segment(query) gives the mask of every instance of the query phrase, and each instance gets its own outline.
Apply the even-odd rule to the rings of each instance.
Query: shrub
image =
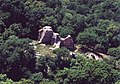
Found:
[[[120,46],[116,48],[112,48],[108,49],[108,54],[109,54],[114,57],[119,58],[120,58]]]

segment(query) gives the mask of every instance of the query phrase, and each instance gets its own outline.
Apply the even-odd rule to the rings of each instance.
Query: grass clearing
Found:
[[[36,52],[42,55],[46,56],[50,56],[54,57],[56,55],[52,52],[54,51],[48,48],[52,47],[53,46],[41,44],[37,44],[36,47]]]

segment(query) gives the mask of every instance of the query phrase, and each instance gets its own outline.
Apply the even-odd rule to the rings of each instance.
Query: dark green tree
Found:
[[[71,67],[69,68],[65,68],[64,70],[60,70],[57,72],[55,80],[59,83],[68,84],[85,84],[83,83],[88,84],[106,84],[110,83],[108,84],[113,84],[119,79],[120,75],[119,71],[114,69],[114,66],[112,65],[107,64],[106,62],[100,61],[90,60],[85,58],[81,56],[80,57],[79,55],[77,59],[73,59],[71,63]]]
[[[28,44],[31,42],[29,39],[19,39],[19,38],[14,36],[10,36],[8,39],[1,43],[0,44],[0,63],[1,61],[0,68],[0,73],[4,73],[8,75],[8,77],[9,77],[14,80],[18,80],[22,77],[26,77],[25,74],[28,71],[32,72],[30,73],[34,72],[35,66],[35,53],[33,49],[32,45]],[[19,75],[16,75],[17,74]]]
[[[31,80],[34,81],[35,84],[39,84],[40,82],[41,80],[42,82],[43,77],[42,73],[39,72],[39,73],[32,74],[30,77]]]
[[[63,47],[64,48],[59,48],[54,50],[53,53],[55,53],[57,55],[56,58],[55,62],[58,69],[64,69],[64,67],[70,67],[70,57],[69,50],[68,49]]]
[[[116,47],[118,48],[112,48],[108,49],[108,54],[110,54],[110,55],[119,59],[120,57],[120,47]]]

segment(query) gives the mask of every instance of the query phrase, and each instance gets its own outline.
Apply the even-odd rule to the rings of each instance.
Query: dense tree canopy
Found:
[[[35,62],[35,58],[34,54],[35,55],[32,45],[28,44],[30,43],[30,40],[28,39],[19,39],[19,38],[14,36],[10,36],[8,40],[4,40],[6,41],[0,43],[0,73],[2,73],[6,74],[11,78],[15,80],[19,80],[21,77],[26,76],[27,76],[26,71],[30,71],[31,73],[34,72]],[[17,74],[19,75],[16,75]]]
[[[55,83],[62,84],[79,84],[77,83],[86,84],[119,84],[120,76],[119,66],[120,50],[120,0],[0,0],[0,75],[0,83],[14,84],[13,80],[20,80],[17,84],[34,84],[37,80],[37,83],[50,84],[57,84]],[[52,27],[54,31],[59,33],[61,37],[65,37],[70,34],[74,40],[74,44],[79,44],[83,46],[86,46],[94,51],[99,52],[110,55],[112,59],[116,59],[110,62],[102,61],[89,60],[86,58],[82,58],[84,55],[82,57],[80,56],[76,59],[72,59],[69,55],[69,51],[65,48],[58,49],[53,51],[56,55],[55,57],[49,56],[40,56],[37,60],[35,57],[35,52],[31,44],[32,40],[38,40],[38,30],[47,25]],[[27,79],[20,79],[25,78]]]
[[[20,37],[28,37],[32,38],[37,39],[38,31],[38,29],[46,25],[48,25],[52,26],[54,31],[59,32],[62,37],[64,37],[68,35],[70,33],[75,40],[77,35],[78,36],[77,41],[78,39],[78,42],[83,44],[86,45],[86,43],[91,42],[89,43],[90,47],[94,45],[90,43],[95,43],[94,46],[94,47],[95,49],[95,44],[98,44],[104,46],[104,48],[107,53],[108,48],[114,47],[118,47],[119,43],[120,43],[119,38],[120,29],[119,24],[120,20],[120,1],[118,0],[112,0],[114,1],[108,0],[97,0],[99,1],[93,0],[94,1],[84,0],[57,0],[54,1],[50,0],[36,0],[38,1],[30,0],[4,0],[0,2],[0,28],[2,34],[5,31],[4,35],[9,34],[14,34]],[[102,42],[108,39],[107,41],[108,45],[106,46],[103,45],[106,44]],[[86,30],[86,29],[91,31],[85,32],[82,32]],[[94,30],[96,33],[92,31],[91,28],[94,28]],[[94,39],[96,38],[99,37],[99,39],[98,40]],[[89,37],[88,41],[85,40]],[[115,42],[116,42],[116,44],[112,44]],[[105,25],[106,23],[106,27]],[[109,45],[110,43],[110,47]]]
[[[74,84],[72,83],[79,84],[85,84],[83,83],[88,84],[113,84],[119,79],[120,75],[120,73],[116,70],[115,70],[113,65],[112,64],[110,65],[105,62],[101,61],[89,60],[79,56],[76,60],[72,60],[71,62],[71,66],[70,68],[66,68],[63,70],[59,70],[57,74],[56,75],[56,79],[59,83],[66,84]]]

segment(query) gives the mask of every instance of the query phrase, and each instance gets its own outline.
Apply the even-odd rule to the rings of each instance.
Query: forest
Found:
[[[120,0],[0,0],[0,84],[120,84]],[[110,56],[108,59],[98,60],[89,59],[84,55],[78,55],[76,59],[70,58],[69,55],[69,50],[63,47],[55,50],[52,52],[57,55],[54,57],[48,55],[44,56],[40,56],[39,58],[36,58],[36,52],[33,45],[30,43],[34,40],[38,41],[38,30],[47,25],[51,26],[55,32],[59,33],[61,37],[66,37],[67,35],[71,35],[76,45],[81,45],[86,46],[91,49],[97,52],[103,53]]]

